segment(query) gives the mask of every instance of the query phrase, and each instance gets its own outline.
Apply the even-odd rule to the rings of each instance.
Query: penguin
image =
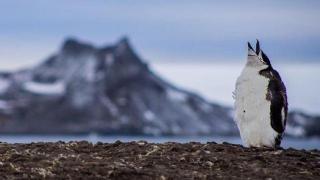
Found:
[[[273,68],[269,59],[260,47],[259,41],[257,40],[256,45],[256,49],[254,50],[248,41],[248,52],[246,64],[236,82],[236,85],[234,93],[235,121],[240,132],[240,135],[244,146],[249,147],[256,147],[279,148],[285,128],[287,119],[288,106],[286,88],[278,72]]]

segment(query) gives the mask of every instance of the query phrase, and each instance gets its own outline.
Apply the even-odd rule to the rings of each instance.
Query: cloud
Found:
[[[13,48],[16,43],[24,47],[28,45],[19,41],[33,42],[33,46],[45,46],[49,43],[54,43],[50,47],[58,45],[65,36],[73,35],[97,43],[112,42],[124,34],[129,35],[133,40],[138,50],[150,55],[165,54],[165,56],[191,56],[203,58],[224,57],[228,58],[241,56],[245,42],[257,38],[262,39],[266,48],[280,57],[307,57],[320,58],[320,52],[318,48],[320,37],[320,23],[316,23],[320,14],[320,2],[314,0],[307,3],[300,1],[232,1],[211,1],[207,0],[199,1],[176,1],[164,2],[159,0],[151,1],[144,0],[140,1],[112,1],[94,0],[90,1],[78,0],[65,1],[61,0],[54,1],[42,0],[24,1],[12,0],[0,1],[0,39],[7,38],[6,43],[0,43],[1,48],[8,46]],[[51,52],[41,52],[40,54],[48,54]],[[4,55],[0,55],[1,61]]]

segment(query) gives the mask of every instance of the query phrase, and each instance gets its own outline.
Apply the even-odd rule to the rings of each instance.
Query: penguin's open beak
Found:
[[[249,42],[248,43],[248,56],[256,56],[256,53]]]
[[[248,43],[248,49],[254,51],[254,50],[251,45],[249,41]]]
[[[261,48],[260,50],[260,44],[258,39],[256,39],[256,54],[260,54],[260,53]]]

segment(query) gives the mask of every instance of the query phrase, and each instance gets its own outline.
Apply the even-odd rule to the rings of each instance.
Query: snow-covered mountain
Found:
[[[98,47],[80,42],[74,39],[69,39],[64,42],[58,53],[54,54],[37,66],[15,72],[6,72],[0,73],[0,133],[89,133],[93,132],[111,134],[175,135],[197,135],[201,134],[224,135],[237,135],[238,133],[232,117],[232,109],[209,102],[195,94],[178,88],[162,79],[151,71],[146,63],[139,58],[130,45],[127,38],[122,38],[118,43],[104,47]],[[288,134],[296,136],[320,135],[319,128],[320,122],[318,118],[295,112],[290,114]]]

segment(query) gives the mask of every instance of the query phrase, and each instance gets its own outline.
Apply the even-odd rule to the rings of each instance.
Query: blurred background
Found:
[[[236,80],[246,62],[247,41],[254,43],[258,38],[263,49],[269,57],[274,68],[278,70],[287,87],[290,113],[284,146],[299,148],[320,148],[320,95],[319,77],[320,73],[320,24],[317,23],[320,16],[320,2],[315,0],[307,1],[245,1],[239,2],[223,1],[172,1],[165,3],[161,1],[106,1],[100,0],[84,1],[80,0],[58,1],[34,0],[30,1],[4,0],[0,2],[0,131],[0,140],[10,142],[54,141],[59,140],[84,140],[112,142],[119,139],[125,141],[143,139],[156,142],[171,141],[185,142],[190,141],[211,141],[241,143],[233,120],[232,109],[233,103],[232,94]]]

